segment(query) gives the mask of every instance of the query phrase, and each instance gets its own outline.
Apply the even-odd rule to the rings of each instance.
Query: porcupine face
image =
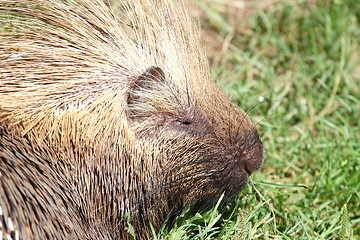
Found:
[[[245,113],[230,102],[226,96],[214,85],[209,86],[210,90],[215,96],[204,97],[208,92],[198,93],[193,90],[179,88],[166,79],[164,72],[159,67],[150,67],[135,81],[128,97],[128,118],[138,139],[141,139],[143,144],[151,146],[158,155],[152,161],[158,161],[157,179],[162,179],[158,186],[152,189],[160,189],[152,194],[155,196],[167,191],[168,210],[177,211],[192,203],[200,202],[217,199],[222,193],[228,198],[239,192],[246,184],[251,173],[259,169],[263,160],[263,151],[262,144],[256,131]]]

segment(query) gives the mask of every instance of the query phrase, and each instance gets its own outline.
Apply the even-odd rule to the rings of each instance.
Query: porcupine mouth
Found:
[[[244,169],[237,180],[229,181],[229,186],[221,188],[221,190],[211,196],[193,203],[190,207],[189,211],[189,215],[194,215],[197,213],[201,213],[214,207],[218,202],[220,197],[224,194],[224,198],[220,201],[219,210],[221,211],[225,211],[225,207],[231,203],[237,197],[239,192],[245,188],[249,180],[250,174],[251,176],[251,171]],[[166,224],[169,229],[173,228],[177,219],[189,206],[184,206],[184,207],[174,210],[169,216]],[[228,189],[226,190],[223,189]]]

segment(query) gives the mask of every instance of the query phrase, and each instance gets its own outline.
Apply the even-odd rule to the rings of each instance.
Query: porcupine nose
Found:
[[[242,150],[243,156],[242,163],[244,166],[244,168],[249,175],[254,172],[259,170],[261,168],[263,161],[263,146],[258,134],[256,130],[253,130],[248,136],[243,147],[243,152]]]

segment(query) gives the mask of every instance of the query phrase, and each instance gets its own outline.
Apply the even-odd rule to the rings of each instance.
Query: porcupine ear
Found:
[[[130,104],[134,103],[134,101],[139,100],[141,97],[141,93],[142,91],[150,89],[155,85],[161,82],[165,82],[165,75],[162,69],[158,67],[152,66],[148,68],[147,68],[144,73],[143,73],[133,82],[131,87],[130,88],[127,103]]]

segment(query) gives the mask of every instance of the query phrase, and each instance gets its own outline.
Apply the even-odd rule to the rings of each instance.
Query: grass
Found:
[[[262,171],[254,175],[249,185],[225,211],[219,211],[217,207],[200,214],[193,215],[188,212],[179,218],[173,230],[169,234],[165,230],[153,238],[174,240],[179,239],[360,239],[360,63],[360,3],[356,0],[319,1],[288,1],[272,5],[269,9],[252,14],[243,25],[239,25],[231,14],[231,8],[218,10],[214,6],[202,4],[203,16],[203,28],[214,37],[213,43],[221,43],[220,49],[211,55],[212,73],[219,84],[241,108],[248,111],[253,121],[258,123],[258,128],[266,149],[266,158]]]

